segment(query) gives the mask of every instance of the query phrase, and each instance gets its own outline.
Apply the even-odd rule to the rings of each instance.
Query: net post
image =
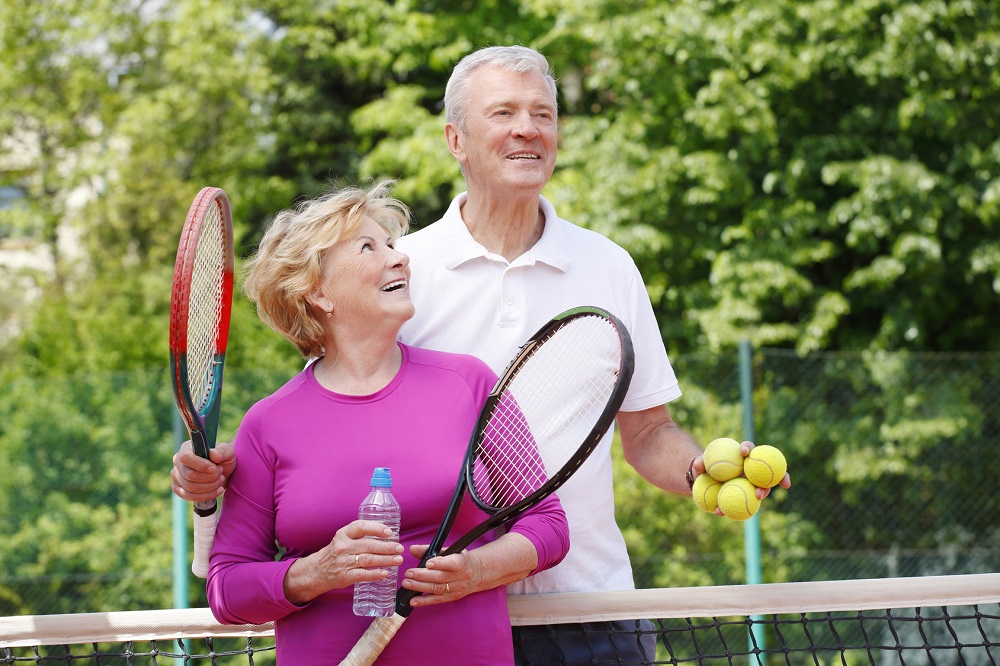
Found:
[[[172,578],[173,603],[174,608],[185,609],[190,605],[189,593],[190,571],[188,564],[188,535],[189,531],[188,520],[188,503],[172,492],[172,541],[173,545]],[[178,412],[173,410],[172,429],[176,452],[184,441],[185,427]],[[175,663],[179,665],[184,663],[183,658],[176,658]]]
[[[739,341],[739,364],[740,390],[743,410],[743,435],[745,440],[755,441],[753,401],[752,359],[752,348],[749,339],[744,338]],[[760,584],[762,580],[760,533],[758,515],[754,515],[744,523],[744,539],[746,578],[746,584]],[[762,617],[758,615],[750,616],[751,623],[748,638],[748,651],[753,654],[755,647],[761,652],[757,655],[757,663],[763,666],[766,662],[766,656],[763,651],[766,647],[763,626],[758,621]]]

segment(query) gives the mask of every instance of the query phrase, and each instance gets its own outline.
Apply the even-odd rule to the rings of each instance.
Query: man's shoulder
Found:
[[[599,232],[568,221],[558,217],[558,222],[566,239],[568,251],[572,254],[579,253],[585,253],[589,256],[596,255],[607,257],[616,257],[621,260],[631,262],[631,256],[628,251],[611,239]]]
[[[444,227],[443,220],[438,220],[430,224],[408,232],[397,240],[397,245],[404,245],[414,243],[418,243],[440,235],[444,232]]]
[[[410,256],[411,264],[415,260],[419,263],[431,257],[438,257],[442,249],[447,246],[451,246],[450,235],[443,220],[439,220],[429,225],[408,233],[396,240],[396,249]]]
[[[558,225],[565,236],[572,242],[605,249],[605,251],[626,252],[622,247],[605,235],[600,232],[563,217],[559,213],[552,202],[542,196],[540,200],[540,208],[545,215],[547,222],[551,221]]]
[[[444,218],[440,218],[430,223],[422,225],[416,228],[412,228],[399,240],[416,238],[420,239],[439,234],[445,233],[448,226],[448,220]]]

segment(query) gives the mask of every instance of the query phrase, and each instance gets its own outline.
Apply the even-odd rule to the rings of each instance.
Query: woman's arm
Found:
[[[482,546],[453,555],[431,558],[424,568],[411,568],[404,573],[402,587],[423,593],[411,601],[412,607],[451,602],[474,593],[519,581],[528,576],[556,565],[564,558],[569,549],[569,534],[566,516],[556,496],[551,496],[513,523],[509,532]],[[419,559],[423,556],[428,545],[411,546],[410,553]]]
[[[293,604],[302,605],[330,590],[348,587],[358,582],[381,580],[389,574],[387,567],[402,564],[403,546],[397,542],[380,540],[391,536],[391,530],[380,523],[366,520],[357,520],[338,530],[330,544],[313,554],[296,560],[286,572],[283,581],[284,596]]]

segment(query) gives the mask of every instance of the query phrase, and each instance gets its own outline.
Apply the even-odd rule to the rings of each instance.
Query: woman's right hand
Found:
[[[326,591],[348,587],[358,582],[381,580],[389,574],[387,567],[402,565],[403,546],[397,542],[382,540],[392,535],[391,529],[378,522],[358,519],[338,530],[329,544],[312,555],[296,560],[287,570],[284,580],[285,598],[297,605],[305,604]]]

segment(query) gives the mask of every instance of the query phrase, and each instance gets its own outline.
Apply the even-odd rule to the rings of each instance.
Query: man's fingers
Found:
[[[180,470],[184,478],[191,478],[190,472],[201,474],[212,474],[217,476],[219,472],[219,468],[217,464],[211,460],[203,458],[194,453],[190,441],[185,441],[179,448],[173,457],[173,461],[175,468]],[[201,482],[205,479],[197,479]]]

